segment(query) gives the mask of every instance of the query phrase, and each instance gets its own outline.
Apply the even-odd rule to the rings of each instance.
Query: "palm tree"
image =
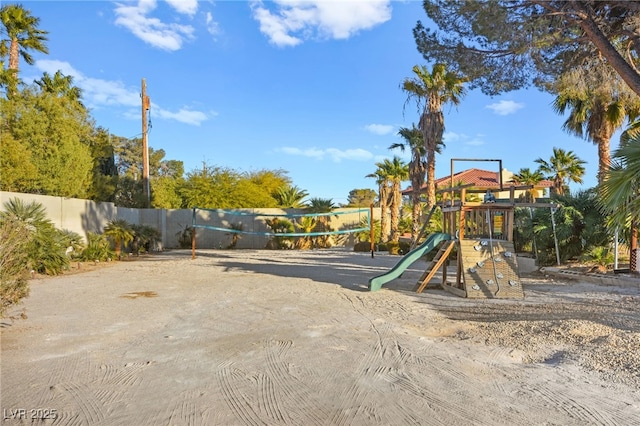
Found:
[[[464,85],[465,79],[452,72],[448,72],[444,64],[439,63],[434,65],[431,74],[425,66],[414,65],[413,70],[415,77],[405,79],[400,87],[407,93],[407,101],[415,99],[420,116],[419,127],[422,133],[426,151],[427,172],[426,176],[427,192],[427,204],[429,209],[436,203],[435,190],[435,154],[437,150],[438,144],[442,143],[442,138],[444,131],[444,116],[442,112],[442,106],[447,103],[458,105],[465,92]]]
[[[279,188],[275,193],[273,197],[277,200],[279,207],[286,208],[301,208],[305,207],[304,200],[309,194],[304,190],[302,190],[296,186],[287,186]]]
[[[525,195],[525,202],[535,203],[535,187],[538,183],[544,179],[544,177],[541,172],[537,170],[533,172],[528,168],[521,168],[518,173],[513,174],[512,181],[518,184],[523,185],[530,185],[533,187],[526,190]]]
[[[13,71],[17,76],[19,65],[19,57],[21,56],[27,64],[31,65],[34,63],[34,59],[29,52],[31,50],[48,54],[48,49],[46,45],[48,32],[38,29],[40,19],[32,16],[30,11],[25,9],[22,5],[16,4],[9,4],[0,8],[0,20],[4,28],[3,33],[7,38],[0,41],[0,55],[3,57],[8,54],[9,58],[8,69]]]
[[[612,135],[624,125],[626,119],[632,121],[640,115],[640,100],[610,67],[594,66],[587,64],[583,68],[577,69],[561,77],[556,84],[556,90],[558,94],[553,103],[553,109],[561,115],[568,111],[569,115],[563,125],[563,129],[569,133],[593,142],[597,145],[599,162],[598,171],[598,183],[601,183],[608,172],[611,163],[610,142]]]
[[[43,77],[35,82],[41,89],[44,92],[52,94],[58,97],[65,98],[73,102],[77,102],[81,104],[80,100],[82,96],[82,90],[76,86],[73,85],[73,76],[64,76],[61,71],[58,70],[53,76],[46,72],[43,73]]]
[[[378,197],[378,201],[381,213],[380,220],[381,235],[380,240],[381,244],[387,242],[389,238],[389,223],[387,219],[387,212],[389,208],[389,204],[390,200],[389,196],[390,190],[390,180],[383,166],[383,163],[376,163],[377,170],[373,173],[367,175],[364,177],[375,178],[379,188]]]
[[[630,230],[629,240],[630,246],[630,268],[634,273],[637,269],[638,227],[640,223],[640,182],[638,178],[640,174],[640,135],[636,135],[627,140],[623,140],[620,148],[614,152],[614,160],[603,182],[599,184],[598,189],[601,205],[604,212],[609,215],[612,228]]]
[[[540,165],[538,170],[549,175],[548,179],[552,179],[554,183],[553,188],[553,192],[558,195],[564,195],[568,188],[568,180],[577,183],[582,183],[582,178],[585,172],[584,166],[585,162],[579,158],[571,151],[564,151],[563,149],[554,147],[552,156],[548,162],[539,157],[534,161]]]
[[[394,143],[388,149],[399,149],[404,152],[405,148],[410,150],[411,154],[411,159],[408,165],[409,177],[413,191],[411,195],[412,205],[412,227],[411,231],[412,239],[416,238],[420,229],[420,219],[422,211],[420,200],[420,192],[425,179],[426,167],[426,149],[421,131],[412,124],[412,128],[400,127],[398,134],[405,140],[401,143]]]
[[[125,219],[115,219],[110,221],[104,229],[104,234],[113,240],[115,248],[115,253],[117,258],[120,259],[121,257],[122,245],[125,245],[134,240],[134,232],[132,226]]]
[[[312,213],[329,213],[336,207],[332,199],[316,198],[309,199],[309,205],[308,210]],[[315,230],[318,232],[327,232],[331,231],[330,224],[330,217],[327,215],[322,215],[317,217]],[[332,243],[331,235],[321,235],[316,240],[316,245],[320,247],[331,247]]]
[[[391,215],[390,221],[391,241],[398,242],[399,240],[399,215],[402,202],[401,187],[401,182],[407,180],[409,176],[409,166],[398,157],[394,157],[392,160],[386,159],[382,163],[386,175],[391,183],[391,192],[389,197],[391,201],[390,205]]]

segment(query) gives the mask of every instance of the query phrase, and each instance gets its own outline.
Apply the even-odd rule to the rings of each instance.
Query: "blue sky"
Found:
[[[420,1],[243,1],[147,0],[143,1],[21,1],[40,20],[40,28],[49,32],[49,55],[36,54],[34,67],[21,63],[21,76],[28,82],[59,70],[73,77],[97,123],[119,137],[141,136],[140,96],[143,77],[151,100],[149,146],[166,151],[166,159],[182,160],[188,173],[204,163],[244,171],[283,168],[296,186],[307,191],[311,197],[330,198],[337,204],[346,202],[349,191],[358,188],[378,189],[373,179],[364,177],[376,170],[375,163],[395,154],[387,148],[399,140],[398,129],[419,121],[415,104],[405,105],[406,95],[398,88],[403,78],[411,77],[414,64],[427,65],[416,49],[411,30],[418,20],[427,21]],[[552,96],[532,89],[491,97],[470,90],[457,108],[445,106],[445,150],[437,158],[437,177],[450,174],[450,158],[501,158],[506,169],[536,168],[535,158],[549,159],[554,146],[572,151],[587,162],[584,184],[571,189],[596,185],[597,149],[592,143],[569,135],[561,129],[564,119],[551,109]],[[494,163],[457,163],[456,172],[469,166],[495,170]],[[408,160],[409,154],[395,153]]]

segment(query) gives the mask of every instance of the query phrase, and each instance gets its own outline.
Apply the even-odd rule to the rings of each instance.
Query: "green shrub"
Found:
[[[26,225],[18,221],[6,220],[0,220],[0,317],[4,317],[7,308],[12,305],[16,304],[23,298],[28,296],[29,292],[28,280],[29,274],[28,266],[29,261],[26,249],[30,236],[30,232]]]
[[[111,244],[106,235],[89,232],[88,235],[88,242],[86,248],[81,252],[80,259],[84,261],[105,261],[115,258],[115,253],[111,248]]]
[[[28,233],[27,243],[24,247],[28,260],[28,268],[35,271],[52,275],[58,274],[69,265],[69,259],[66,253],[69,242],[67,231],[59,231],[46,216],[46,210],[40,203],[34,202],[27,203],[15,197],[4,204],[4,211],[0,213],[0,220],[23,224]]]
[[[196,229],[191,226],[184,226],[182,230],[176,233],[177,238],[179,247],[183,249],[191,248],[192,242],[192,234]]]

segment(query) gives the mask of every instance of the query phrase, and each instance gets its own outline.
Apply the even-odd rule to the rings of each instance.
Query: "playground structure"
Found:
[[[437,207],[442,210],[442,233],[431,234],[424,242],[412,250],[393,268],[387,273],[369,279],[369,290],[374,291],[379,290],[384,284],[398,277],[414,262],[432,250],[439,249],[414,286],[413,290],[420,293],[429,286],[440,268],[442,272],[442,280],[439,287],[458,296],[470,298],[523,298],[524,294],[518,270],[517,258],[514,247],[513,239],[514,217],[515,207],[553,207],[553,205],[540,203],[516,203],[514,191],[532,188],[528,186],[512,186],[504,188],[500,178],[499,191],[509,190],[509,201],[497,202],[487,192],[485,199],[490,202],[466,202],[467,191],[482,192],[487,189],[473,188],[469,185],[453,186],[453,171],[451,187],[437,191],[443,195],[443,200]],[[449,280],[448,267],[455,254],[456,273],[454,279]],[[467,160],[471,161],[501,161],[499,160]]]

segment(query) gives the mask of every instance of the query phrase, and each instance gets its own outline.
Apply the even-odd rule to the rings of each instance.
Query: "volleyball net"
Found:
[[[371,226],[370,209],[355,209],[351,208],[339,209],[330,212],[312,213],[303,211],[294,213],[280,212],[275,209],[252,209],[240,210],[192,208],[192,228],[224,233],[236,241],[243,236],[263,237],[267,248],[294,248],[323,247],[331,245],[330,239],[348,238],[350,235],[356,238],[361,234],[370,232]],[[269,247],[267,241],[273,241],[277,243]]]

